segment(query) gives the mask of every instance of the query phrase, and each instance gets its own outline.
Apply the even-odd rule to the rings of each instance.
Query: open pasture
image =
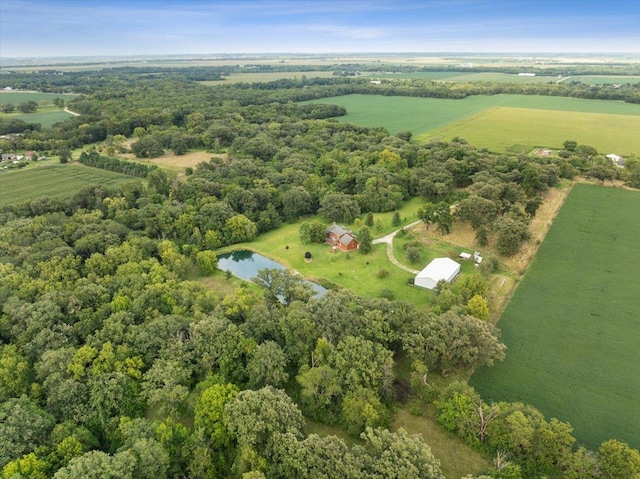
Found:
[[[626,156],[640,153],[640,116],[634,116],[594,113],[585,113],[515,108],[496,107],[467,118],[457,121],[419,136],[418,140],[449,140],[454,137],[462,137],[475,146],[497,152],[513,151],[512,145],[522,145],[521,150],[525,153],[538,146],[560,149],[565,140],[572,139],[581,144],[588,144],[605,154],[614,152]]]
[[[640,303],[637,298],[640,281],[640,260],[637,253],[637,239],[640,235],[640,192],[578,184],[573,189],[498,324],[502,332],[502,339],[508,347],[506,360],[491,368],[482,368],[473,375],[470,382],[487,401],[522,401],[540,409],[548,419],[554,417],[571,423],[577,440],[594,449],[606,439],[617,438],[636,448],[640,447],[640,378],[638,371],[640,360]]]
[[[83,186],[98,184],[109,186],[128,181],[135,181],[132,177],[108,171],[76,164],[60,165],[56,164],[11,171],[3,171],[0,175],[0,206],[19,203],[46,196],[61,198],[69,198],[79,191]]]
[[[23,102],[34,101],[42,105],[53,104],[53,100],[56,98],[60,98],[66,102],[78,96],[74,94],[46,93],[25,91],[0,91],[0,104],[5,104],[10,103],[16,106]]]

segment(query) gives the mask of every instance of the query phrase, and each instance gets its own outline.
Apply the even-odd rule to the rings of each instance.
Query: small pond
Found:
[[[223,271],[230,271],[233,275],[246,281],[250,281],[257,276],[259,271],[266,268],[273,269],[287,269],[278,263],[257,253],[246,250],[238,250],[218,256],[218,268]],[[316,292],[315,297],[322,297],[327,293],[327,289],[315,283],[306,280],[302,280],[306,283],[310,284]]]

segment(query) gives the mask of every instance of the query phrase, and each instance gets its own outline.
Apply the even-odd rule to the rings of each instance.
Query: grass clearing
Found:
[[[484,147],[496,152],[505,152],[515,144],[522,145],[524,154],[535,147],[562,148],[563,142],[570,137],[579,143],[591,145],[601,152],[607,153],[614,152],[626,156],[640,154],[640,116],[633,116],[614,114],[575,112],[500,107],[496,107],[454,122],[419,136],[418,140],[449,140],[454,137],[461,137],[480,148]]]
[[[138,179],[125,175],[95,168],[92,168],[77,164],[55,164],[45,166],[4,172],[0,173],[0,206],[19,203],[46,196],[55,197],[63,199],[71,197],[83,187],[89,185],[98,184],[110,186],[129,181],[134,181]]]
[[[56,98],[60,98],[66,102],[78,96],[77,94],[44,93],[32,91],[0,91],[0,104],[5,104],[9,103],[15,105],[16,107],[21,103],[29,101],[35,101],[41,105],[53,104],[53,100]]]
[[[490,467],[491,463],[479,453],[468,446],[456,435],[445,430],[437,423],[435,406],[431,404],[426,407],[426,416],[413,416],[405,409],[401,409],[396,415],[393,430],[402,428],[411,434],[421,434],[424,440],[431,448],[433,453],[441,462],[441,466],[445,477],[452,479],[460,478],[468,474],[475,474]]]
[[[637,254],[637,239],[640,235],[640,192],[578,184],[572,190],[498,324],[502,331],[502,339],[508,347],[506,360],[490,369],[482,368],[473,375],[470,382],[486,400],[523,401],[541,410],[548,419],[554,417],[571,423],[578,441],[594,449],[604,440],[615,438],[626,442],[635,448],[640,447],[640,380],[636,366],[640,363],[640,303],[637,298],[640,281],[640,261]]]
[[[212,158],[217,157],[226,158],[227,154],[212,153],[201,150],[188,152],[182,155],[175,155],[171,150],[167,150],[162,156],[148,159],[137,158],[133,153],[117,154],[115,156],[126,160],[158,166],[175,171],[180,175],[184,174],[185,168],[189,167],[194,168],[201,163],[208,163]],[[129,140],[127,146],[134,142]]]
[[[357,294],[370,297],[380,297],[385,289],[392,293],[394,299],[402,299],[412,303],[419,307],[427,307],[432,294],[426,290],[408,284],[407,282],[413,275],[395,266],[387,259],[387,244],[373,245],[371,253],[365,255],[357,251],[347,253],[339,251],[333,253],[330,244],[303,244],[298,236],[301,220],[295,223],[285,224],[276,230],[265,233],[252,242],[236,244],[217,251],[222,253],[234,250],[248,249],[259,253],[298,273],[306,279],[323,284],[324,280],[351,290]],[[416,220],[416,212],[424,202],[416,198],[407,202],[400,211],[403,220],[401,226]],[[393,212],[374,214],[374,221],[380,220],[383,226],[381,230],[371,229],[374,238],[383,236],[397,228],[391,225]],[[312,254],[312,260],[308,263],[303,256],[307,250]],[[351,225],[345,226],[357,233],[358,227]],[[388,272],[387,276],[379,275],[381,269]],[[318,218],[317,220],[328,224],[325,220]]]

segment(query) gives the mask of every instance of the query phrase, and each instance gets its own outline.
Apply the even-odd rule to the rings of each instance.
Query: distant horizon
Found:
[[[633,0],[577,0],[569,2],[546,0],[340,0],[140,0],[93,0],[89,2],[78,0],[3,0],[0,4],[0,58],[49,58],[122,56],[260,54],[388,54],[413,52],[428,55],[440,53],[455,54],[497,53],[518,55],[621,54],[640,55],[640,2]]]
[[[239,60],[256,61],[283,58],[302,60],[306,58],[310,60],[324,58],[329,65],[332,56],[337,61],[347,58],[380,58],[393,59],[393,57],[404,58],[455,58],[472,60],[476,58],[481,59],[501,58],[513,60],[556,60],[560,64],[560,60],[591,60],[595,63],[610,61],[619,61],[631,63],[640,63],[640,53],[630,52],[501,52],[494,51],[480,52],[399,52],[320,52],[316,53],[298,52],[221,52],[195,54],[191,53],[154,54],[92,55],[0,57],[0,68],[6,69],[14,66],[25,67],[30,63],[34,66],[53,66],[57,64],[74,63],[80,64],[87,63],[123,63],[135,61],[158,60],[175,60],[212,61]],[[417,62],[415,66],[424,66]]]

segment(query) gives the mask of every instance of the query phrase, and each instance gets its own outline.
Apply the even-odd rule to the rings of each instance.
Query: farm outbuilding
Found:
[[[452,259],[443,257],[444,258],[436,258],[429,263],[423,270],[418,273],[414,281],[414,285],[429,289],[434,289],[438,282],[442,280],[450,282],[456,277],[460,270],[460,264],[453,260]]]

